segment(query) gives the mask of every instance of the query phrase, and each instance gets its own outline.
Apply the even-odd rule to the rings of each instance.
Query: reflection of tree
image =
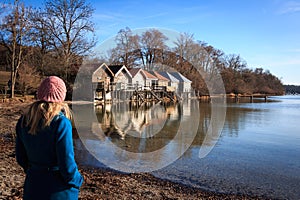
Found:
[[[198,128],[197,134],[192,144],[192,145],[197,146],[201,146],[206,136],[207,131],[211,121],[211,104],[203,103],[199,103],[200,113]]]
[[[234,137],[238,137],[239,132],[241,129],[245,129],[245,122],[246,122],[254,119],[248,119],[252,116],[251,113],[256,112],[261,112],[258,110],[253,109],[249,108],[245,108],[232,106],[228,105],[226,109],[226,117],[221,137],[225,136]],[[214,143],[212,143],[216,138],[211,137],[206,135],[211,122],[211,121],[215,119],[211,119],[212,113],[211,108],[212,110],[212,105],[210,104],[205,103],[201,103],[199,104],[200,108],[200,114],[198,130],[196,138],[194,140],[192,145],[197,146],[206,145],[210,145]],[[202,144],[206,136],[211,138],[206,138],[206,144]],[[259,123],[259,118],[255,118],[255,123]]]
[[[260,123],[260,118],[258,118],[256,114],[254,116],[253,113],[257,112],[261,112],[261,110],[257,109],[248,108],[242,107],[227,107],[226,120],[224,127],[224,128],[223,135],[229,136],[232,137],[237,137],[239,133],[240,130],[245,129],[245,126],[247,122],[252,121],[254,120],[256,125],[257,124]]]

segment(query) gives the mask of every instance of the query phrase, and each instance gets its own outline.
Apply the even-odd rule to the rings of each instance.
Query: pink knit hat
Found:
[[[38,100],[41,100],[49,102],[63,102],[66,96],[66,86],[63,80],[56,76],[51,76],[43,80],[39,87],[37,92],[37,96]]]

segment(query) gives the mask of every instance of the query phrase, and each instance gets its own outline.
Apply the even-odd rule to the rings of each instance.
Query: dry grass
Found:
[[[0,71],[0,87],[8,86],[7,85],[7,83],[10,78],[10,72],[8,71]]]
[[[0,71],[0,84],[7,84],[7,82],[10,78],[10,72],[4,71]]]

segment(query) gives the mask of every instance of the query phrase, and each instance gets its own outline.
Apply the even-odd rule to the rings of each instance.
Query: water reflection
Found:
[[[109,104],[99,105],[95,107],[95,111],[98,121],[93,123],[93,127],[101,125],[100,127],[107,138],[108,137],[116,145],[129,151],[142,153],[147,152],[151,152],[160,149],[176,136],[181,119],[181,112],[184,111],[184,113],[189,112],[187,106],[181,108],[180,104],[176,104],[172,103],[168,104],[158,103],[144,103],[140,105],[135,103],[131,103],[127,104],[119,104],[113,105]],[[95,132],[96,128],[92,130]]]
[[[205,156],[214,146],[219,140],[220,136],[216,130],[219,125],[219,113],[215,111],[213,115],[213,109],[226,109],[226,118],[221,137],[228,136],[233,137],[238,137],[240,132],[245,128],[245,121],[251,119],[258,125],[260,120],[259,114],[262,113],[260,109],[256,108],[246,107],[240,107],[239,104],[230,104],[226,106],[223,104],[200,103],[197,101],[186,101],[179,104],[147,103],[142,104],[128,103],[105,104],[96,106],[92,105],[84,105],[78,106],[77,111],[81,114],[76,118],[79,123],[78,129],[80,133],[80,137],[84,144],[95,157],[106,157],[116,161],[136,160],[134,159],[142,160],[147,158],[136,157],[135,153],[143,154],[150,153],[156,154],[151,162],[163,162],[163,160],[169,160],[169,155],[178,158],[190,147],[196,147],[199,151],[199,157],[201,158],[200,151],[203,150]],[[191,157],[190,152],[185,152],[184,157]],[[159,154],[155,153],[162,150]]]
[[[227,109],[226,119],[223,130],[223,136],[225,135],[231,137],[238,137],[240,130],[242,130],[246,128],[246,126],[245,128],[246,123],[244,123],[247,118],[253,116],[253,113],[257,113],[255,114],[256,118],[258,122],[260,119],[257,115],[261,114],[261,110],[257,109],[246,108],[234,107],[228,106]]]
[[[92,105],[80,105],[77,109],[80,113],[78,122],[83,122],[77,126],[83,141],[92,140],[98,141],[100,147],[104,143],[110,142],[117,147],[129,152],[140,153],[154,152],[168,145],[170,142],[178,144],[175,151],[182,153],[182,146],[192,146],[198,148],[203,148],[208,147],[212,148],[219,139],[219,135],[215,132],[209,134],[209,129],[211,124],[218,123],[218,116],[212,116],[212,104],[208,103],[200,103],[197,101],[186,101],[180,104],[176,103],[165,104],[161,103],[142,103],[144,104],[128,103],[106,104],[96,106]],[[260,109],[256,108],[239,107],[238,104],[230,104],[227,106],[220,104],[219,106],[226,110],[226,118],[221,137],[225,136],[238,137],[240,131],[245,128],[245,121],[252,118],[255,124],[259,124],[261,119],[258,114],[262,113]],[[181,136],[174,139],[177,136],[183,121],[189,121],[180,132]],[[196,135],[194,135],[192,129],[196,129]],[[194,114],[197,110],[197,115]],[[182,131],[184,128],[187,131]]]
[[[197,101],[187,101],[181,104],[147,103],[139,105],[132,103],[124,103],[106,104],[93,107],[93,114],[91,114],[91,105],[73,105],[74,113],[77,113],[76,120],[76,127],[78,130],[80,138],[85,148],[99,160],[115,169],[125,171],[132,170],[131,167],[138,171],[151,171],[166,166],[179,158],[189,147],[193,141],[197,133],[199,116],[199,105]]]
[[[77,118],[81,142],[77,147],[76,153],[79,163],[103,167],[99,163],[103,163],[111,168],[126,172],[156,171],[151,173],[157,176],[197,187],[218,191],[225,191],[235,193],[243,192],[283,199],[297,199],[299,192],[298,186],[299,180],[298,172],[300,165],[298,157],[300,149],[298,121],[299,117],[299,100],[291,99],[285,99],[281,102],[275,101],[251,103],[229,103],[225,106],[226,112],[226,118],[220,139],[216,134],[208,134],[212,121],[218,121],[218,115],[213,115],[213,105],[209,103],[201,103],[194,101],[168,105],[160,104],[116,104],[109,106],[79,105],[77,110],[80,114]],[[211,154],[203,159],[199,159],[199,150],[204,147],[213,147],[216,141],[218,142]],[[89,149],[89,154],[85,151],[79,151],[84,148]],[[224,108],[224,103],[215,106],[219,106]],[[192,134],[196,128],[197,135]],[[95,158],[100,162],[96,163]]]

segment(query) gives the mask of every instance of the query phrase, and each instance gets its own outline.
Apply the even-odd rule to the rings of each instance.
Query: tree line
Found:
[[[286,94],[299,95],[300,93],[300,86],[294,85],[284,85]]]
[[[166,45],[167,37],[163,33],[156,29],[150,29],[139,35],[133,33],[130,28],[127,27],[119,31],[115,39],[116,47],[110,50],[108,60],[109,63],[116,64],[121,64],[130,67],[142,66],[145,70],[166,70],[166,68],[177,70],[194,82],[191,84],[198,94],[203,95],[208,94],[207,81],[207,75],[210,79],[216,76],[216,74],[220,74],[224,83],[226,93],[243,94],[249,94],[258,93],[278,95],[284,94],[284,88],[280,79],[271,74],[269,70],[265,70],[260,67],[253,69],[247,66],[246,61],[241,58],[240,55],[233,54],[227,55],[221,50],[215,48],[202,41],[196,41],[193,34],[181,33],[174,43],[175,47],[170,48]]]
[[[15,0],[13,4],[3,4],[0,8],[1,13],[0,34],[0,65],[11,72],[11,96],[14,97],[14,87],[17,86],[26,92],[37,87],[42,76],[57,75],[63,78],[67,83],[70,92],[72,90],[72,86],[79,68],[84,61],[95,62],[99,64],[104,61],[110,64],[121,64],[130,67],[141,67],[147,70],[177,70],[192,81],[192,85],[198,95],[208,94],[207,79],[212,80],[217,74],[221,75],[225,87],[226,93],[245,94],[259,93],[279,95],[284,93],[284,88],[280,80],[268,71],[261,68],[249,68],[246,62],[238,55],[233,54],[227,55],[221,50],[215,48],[202,41],[196,41],[192,34],[181,33],[172,47],[166,45],[168,37],[156,29],[150,29],[139,35],[135,34],[127,27],[120,30],[115,38],[116,47],[111,49],[108,53],[108,57],[98,59],[93,50],[96,44],[94,26],[91,20],[95,9],[84,0],[45,0],[43,8],[36,8],[26,7],[20,0]]]
[[[92,49],[95,45],[94,26],[91,20],[94,10],[90,4],[87,4],[85,0],[45,0],[43,9],[39,8],[25,7],[24,3],[18,0],[14,0],[13,4],[1,4],[0,10],[1,14],[0,31],[0,51],[1,59],[6,62],[5,68],[9,69],[11,73],[10,84],[11,90],[11,97],[14,97],[14,93],[16,82],[22,89],[29,86],[36,87],[36,84],[42,76],[53,75],[57,75],[61,77],[68,83],[72,83],[76,76],[77,71],[85,56],[91,55]],[[72,85],[68,85],[69,89]]]

